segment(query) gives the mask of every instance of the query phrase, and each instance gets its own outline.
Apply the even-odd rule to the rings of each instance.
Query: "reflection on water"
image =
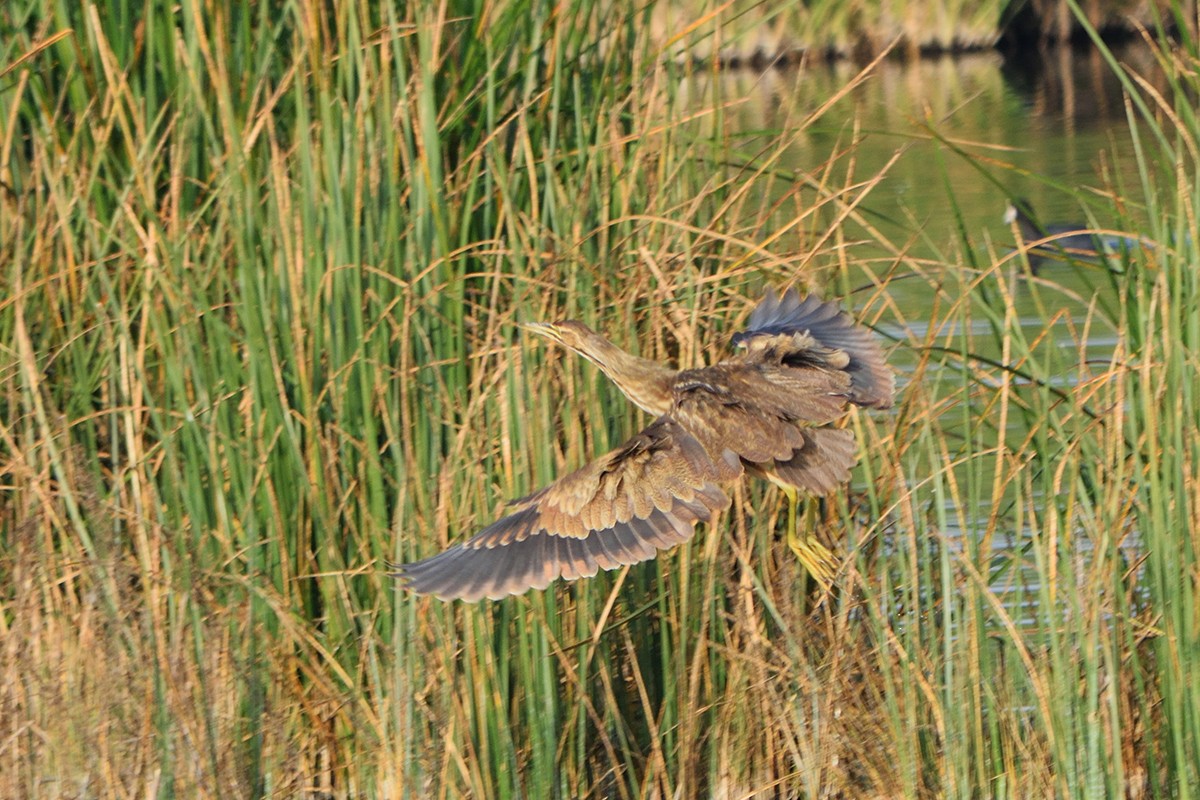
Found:
[[[688,123],[697,139],[737,144],[726,160],[738,167],[768,165],[774,173],[792,177],[776,181],[771,192],[799,198],[784,214],[806,213],[840,191],[839,203],[827,203],[779,247],[800,254],[794,261],[816,281],[842,281],[830,292],[844,294],[856,287],[885,285],[890,305],[880,333],[917,346],[897,349],[893,362],[902,375],[915,367],[921,343],[967,342],[970,353],[1004,364],[1002,344],[985,313],[962,323],[930,318],[935,287],[955,297],[954,285],[1007,258],[1020,332],[1044,352],[1057,371],[1040,379],[1043,384],[1069,391],[1081,382],[1102,380],[1118,336],[1097,318],[1095,305],[1114,301],[1114,286],[1104,264],[1054,263],[1044,265],[1040,279],[1029,276],[1011,252],[1015,235],[1002,219],[1009,196],[1028,198],[1044,222],[1077,221],[1111,227],[1116,223],[1106,199],[1110,185],[1138,186],[1121,85],[1097,54],[1061,49],[1039,63],[1005,64],[999,54],[882,64],[854,86],[858,70],[850,64],[814,64],[780,71],[707,73],[687,78],[682,97],[688,111],[719,108]],[[1036,587],[1037,570],[1018,561],[993,575],[993,587],[1018,607]],[[944,532],[954,548],[973,540],[962,531],[982,528],[989,509],[946,509]],[[862,195],[858,219],[845,224],[840,241],[822,249],[820,237],[842,208]],[[1149,51],[1129,47],[1118,56],[1153,83],[1160,83]],[[987,541],[1006,565],[1030,532],[1023,530]],[[1008,419],[1013,442],[1023,439],[1019,415]],[[1045,309],[1061,310],[1060,322],[1046,330]],[[863,186],[882,171],[887,174],[876,186]],[[912,280],[896,280],[898,273],[915,273]],[[794,226],[794,219],[782,218],[780,228]],[[1122,546],[1135,546],[1132,534]]]
[[[886,281],[902,326],[920,326],[929,312],[930,285],[963,278],[972,263],[982,269],[1006,257],[1014,274],[1022,270],[1018,258],[1011,256],[1015,232],[1003,219],[1009,197],[1027,198],[1043,223],[1068,222],[1112,228],[1117,224],[1107,199],[1110,185],[1138,185],[1120,85],[1096,53],[1061,49],[1037,64],[1006,65],[997,53],[902,63],[884,61],[864,78],[852,64],[814,64],[786,70],[711,72],[686,78],[681,97],[696,139],[736,143],[736,152],[717,154],[725,163],[769,169],[785,177],[772,184],[775,195],[794,194],[798,199],[779,212],[778,229],[795,232],[776,241],[778,250],[804,254],[795,261],[818,284],[823,267],[836,267],[847,276],[838,291]],[[1104,266],[1068,262],[1046,263],[1045,291],[1056,292],[1055,307],[1085,309],[1098,283],[1104,284]],[[1159,83],[1149,51],[1130,47],[1118,53],[1120,59]],[[842,228],[839,240],[820,247],[824,234],[848,203],[863,196],[854,216]],[[911,272],[916,264],[916,280],[894,280],[898,271]],[[880,172],[885,176],[875,185],[862,187]],[[796,213],[809,217],[797,225]]]

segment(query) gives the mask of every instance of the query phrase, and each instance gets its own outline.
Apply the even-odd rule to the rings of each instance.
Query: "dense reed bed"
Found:
[[[1196,531],[1200,525],[1200,310],[1197,299],[1195,51],[1167,53],[1168,92],[1135,92],[1129,115],[1141,182],[1110,197],[1125,226],[1161,244],[1109,267],[1082,266],[1094,295],[1027,273],[1021,254],[951,242],[937,259],[919,258],[872,226],[871,192],[888,169],[858,174],[852,128],[832,159],[803,172],[780,162],[788,140],[821,118],[825,105],[796,114],[772,142],[747,154],[726,131],[723,102],[675,104],[680,79],[641,9],[605,3],[375,6],[128,4],[73,9],[25,0],[0,12],[0,577],[0,795],[8,797],[756,797],[1194,796],[1200,789]],[[690,364],[715,361],[763,287],[794,282],[846,297],[859,317],[892,337],[903,389],[896,411],[854,419],[864,456],[848,493],[805,508],[807,521],[847,557],[835,594],[810,595],[781,537],[785,505],[773,489],[740,489],[728,514],[658,562],[498,603],[443,604],[396,591],[384,563],[428,555],[491,518],[501,505],[619,442],[644,421],[591,368],[519,338],[514,322],[577,316],[641,354]],[[898,278],[928,285],[928,317],[916,325],[892,299]],[[937,131],[946,158],[967,157],[994,175],[1001,167]],[[1032,330],[1016,311],[1018,294],[1042,309]],[[1116,342],[1100,360],[1088,342]]]

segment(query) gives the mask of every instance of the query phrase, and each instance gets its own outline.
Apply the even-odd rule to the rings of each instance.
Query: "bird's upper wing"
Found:
[[[691,537],[697,521],[707,521],[731,502],[718,483],[736,479],[742,469],[735,456],[712,459],[706,450],[676,419],[664,415],[621,446],[537,492],[510,504],[510,513],[465,542],[420,562],[399,565],[393,576],[403,579],[410,590],[447,599],[479,600],[484,597],[497,599],[533,588],[542,589],[559,577],[570,580],[642,561]]]
[[[804,426],[825,425],[843,416],[849,401],[850,378],[838,370],[784,368],[774,365],[728,361],[711,367],[680,372],[675,384],[673,415],[711,452],[730,450],[746,461],[758,463],[790,457],[793,451],[805,446]]]
[[[743,349],[740,359],[749,362],[773,362],[792,367],[818,366],[842,370],[850,377],[851,385],[848,399],[860,406],[882,408],[891,407],[894,393],[894,376],[887,367],[882,350],[874,334],[857,323],[834,302],[824,302],[812,295],[801,300],[794,287],[780,297],[771,288],[750,315],[746,329],[733,337],[733,344]]]

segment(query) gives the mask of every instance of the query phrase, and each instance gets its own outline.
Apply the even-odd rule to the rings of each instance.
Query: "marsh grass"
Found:
[[[7,289],[0,298],[0,670],[0,794],[17,797],[230,796],[631,797],[1194,796],[1200,711],[1196,690],[1197,362],[1195,120],[1187,114],[1195,75],[1173,61],[1171,92],[1130,111],[1142,181],[1116,198],[1128,225],[1164,245],[1098,277],[1095,297],[1027,273],[1020,254],[959,244],[930,260],[880,233],[865,210],[886,169],[858,175],[853,127],[830,161],[804,174],[782,163],[787,142],[820,114],[789,119],[779,140],[748,152],[729,134],[720,92],[699,106],[673,103],[680,77],[647,36],[643,12],[587,2],[551,8],[514,1],[486,9],[418,5],[403,12],[283,6],[233,11],[149,3],[75,12],[31,2],[6,12],[0,92],[0,250]],[[904,390],[894,413],[853,417],[864,455],[849,493],[806,506],[807,520],[848,556],[834,596],[811,597],[779,537],[785,504],[764,486],[739,487],[729,513],[659,561],[498,603],[465,606],[409,597],[385,577],[385,562],[427,556],[496,515],[502,499],[521,495],[619,442],[644,420],[588,367],[516,337],[515,322],[577,316],[645,355],[691,364],[715,361],[764,284],[817,283],[821,274],[895,345]],[[898,275],[929,284],[928,318],[908,320],[888,290]],[[1020,317],[1018,295],[1045,309],[1034,324]],[[846,268],[863,246],[872,256],[852,281]],[[1089,343],[1106,336],[1117,343],[1100,358]]]

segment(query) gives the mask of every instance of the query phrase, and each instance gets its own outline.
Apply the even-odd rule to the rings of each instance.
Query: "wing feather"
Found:
[[[682,541],[676,534],[673,527],[669,524],[662,512],[655,510],[651,515],[638,521],[640,526],[641,538],[658,549],[667,549]]]
[[[638,563],[652,557],[654,551],[646,547],[635,530],[628,524],[615,526],[606,532],[620,549],[626,563]]]
[[[583,577],[590,577],[595,575],[598,566],[587,557],[583,539],[574,537],[560,538],[555,541],[559,556],[561,571],[561,576],[564,580],[571,581]]]
[[[529,539],[529,552],[524,554],[530,565],[530,573],[532,577],[524,584],[533,589],[544,590],[560,573],[557,557],[554,551],[552,537],[539,535]],[[508,587],[508,594],[514,594],[524,591],[519,585]]]
[[[612,537],[603,535],[595,535],[584,540],[597,564],[601,569],[608,570],[616,569],[625,563],[621,558],[621,551]]]

